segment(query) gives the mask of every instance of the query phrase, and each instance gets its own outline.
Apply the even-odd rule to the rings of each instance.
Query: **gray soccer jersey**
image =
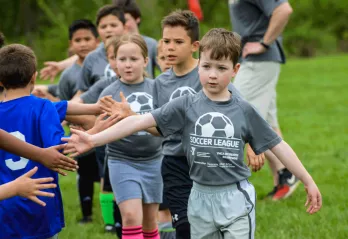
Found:
[[[167,103],[177,98],[188,94],[191,95],[195,94],[201,90],[202,86],[199,79],[198,68],[199,67],[195,67],[192,71],[185,75],[181,76],[176,76],[172,68],[158,76],[155,81],[154,98],[154,108],[156,109],[161,107]],[[163,154],[170,156],[183,156],[185,155],[182,148],[181,141],[181,134],[174,134],[165,138],[163,142]],[[231,92],[238,97],[240,97],[240,93],[236,89],[231,83],[228,87]]]
[[[92,86],[90,87],[88,91],[84,92],[80,97],[83,101],[83,102],[88,104],[92,104],[97,102],[102,91],[117,80],[117,77],[115,76],[113,77],[103,77],[97,82]]]
[[[64,70],[60,78],[58,85],[59,98],[62,100],[71,100],[76,93],[77,91],[77,81],[81,75],[82,67],[76,63],[75,62],[72,66]]]
[[[249,41],[253,42],[261,40],[266,32],[274,9],[288,0],[229,0],[230,14],[234,31],[241,35],[243,44],[244,43]],[[249,61],[272,61],[284,63],[285,61],[285,55],[282,46],[282,38],[278,37],[276,41],[275,41],[265,53],[257,55],[250,55],[244,60]]]
[[[107,153],[110,158],[134,160],[150,160],[160,156],[161,154],[161,148],[162,138],[153,136],[145,131],[140,131],[130,136],[111,143],[107,145]],[[113,83],[101,93],[100,98],[107,95],[112,95],[113,99],[117,101],[121,101],[119,94],[122,92],[126,98],[132,110],[138,114],[143,114],[153,110],[153,87],[154,81],[151,79],[145,78],[144,82],[137,84],[126,84],[119,80]]]
[[[181,76],[177,76],[172,69],[170,69],[160,75],[155,79],[154,96],[153,102],[154,104],[154,108],[156,109],[161,107],[170,101],[174,99],[182,96],[188,94],[195,94],[202,89],[199,78],[198,71],[198,66],[192,70],[192,71],[185,75]],[[181,138],[180,134],[175,134],[169,136],[164,139],[163,144],[163,154],[170,156],[184,156],[181,143]]]
[[[203,185],[226,185],[238,182],[249,177],[250,173],[248,168],[244,163],[244,149],[245,143],[249,143],[257,155],[279,144],[282,140],[262,118],[250,104],[238,97],[232,96],[230,100],[225,102],[212,102],[202,91],[195,95],[190,95],[182,97],[171,102],[161,108],[154,111],[152,113],[162,134],[166,136],[173,134],[182,134],[183,148],[190,166],[190,177],[196,182]]]
[[[148,56],[149,60],[148,64],[146,68],[146,71],[151,79],[155,77],[155,69],[157,65],[156,61],[157,51],[157,42],[155,39],[145,36],[143,36],[144,39],[146,43],[148,50]]]
[[[84,92],[88,90],[93,84],[99,80],[102,76],[111,77],[116,75],[110,67],[109,63],[108,63],[105,49],[103,43],[100,43],[96,50],[88,54],[86,58],[83,63],[82,72],[78,80],[78,89]]]

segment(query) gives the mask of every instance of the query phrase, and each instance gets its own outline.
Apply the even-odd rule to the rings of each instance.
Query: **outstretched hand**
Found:
[[[16,195],[24,197],[29,199],[38,204],[42,206],[46,206],[46,203],[41,200],[37,198],[37,196],[52,197],[54,197],[54,195],[55,194],[42,191],[43,189],[56,188],[56,184],[52,183],[48,183],[53,181],[55,179],[51,178],[44,178],[32,179],[31,177],[37,172],[38,168],[34,166],[34,168],[23,175],[17,178],[13,183],[16,188]]]
[[[76,171],[77,167],[78,169],[77,163],[76,161],[70,158],[59,152],[60,150],[64,150],[64,149],[66,145],[59,145],[43,149],[43,153],[41,157],[40,158],[40,163],[44,165],[46,167],[64,176],[68,174],[61,170],[73,171]]]
[[[106,129],[110,127],[120,120],[120,118],[117,114],[109,116],[111,117],[106,118],[108,114],[106,112],[98,116],[95,122],[94,126],[89,132],[93,134],[95,134],[105,130]]]
[[[133,115],[137,114],[131,110],[130,106],[127,101],[122,91],[120,94],[121,102],[118,102],[113,99],[109,96],[106,96],[100,99],[100,107],[109,115],[116,115],[118,118],[120,120],[132,115]]]
[[[68,154],[71,153],[71,157],[74,157],[86,152],[90,150],[95,147],[91,139],[91,135],[82,131],[77,130],[75,129],[71,129],[72,136],[69,138],[62,138],[62,141],[67,142],[69,143],[64,151],[64,153]]]
[[[40,70],[40,77],[43,81],[44,80],[50,79],[51,83],[52,81],[53,83],[55,78],[61,70],[59,66],[59,62],[49,61],[48,62],[44,62],[45,67],[44,68]]]
[[[305,188],[307,195],[307,199],[305,205],[306,208],[307,206],[307,213],[312,214],[316,213],[317,212],[321,209],[322,205],[322,197],[320,192],[316,184],[314,182],[306,186],[305,184]]]

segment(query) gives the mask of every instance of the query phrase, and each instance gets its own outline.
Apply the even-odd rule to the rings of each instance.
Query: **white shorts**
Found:
[[[237,74],[233,83],[234,85],[239,91],[246,101],[247,101],[254,106],[265,120],[274,128],[279,128],[278,118],[277,117],[276,94],[276,87],[278,80],[280,72],[280,63],[274,62],[242,62],[241,66]]]
[[[253,239],[255,231],[255,200],[256,196],[254,186],[247,180],[243,180],[234,184],[223,186],[207,186],[198,184],[194,182],[189,199],[188,206],[188,217],[191,227],[191,239]]]

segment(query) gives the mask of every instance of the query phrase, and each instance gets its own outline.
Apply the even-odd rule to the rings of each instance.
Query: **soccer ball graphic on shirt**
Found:
[[[104,76],[108,78],[116,76],[116,74],[110,66],[110,64],[108,64],[105,68],[104,72]]]
[[[183,86],[178,88],[171,94],[169,102],[170,101],[174,99],[188,94],[192,95],[196,94],[196,91],[193,89],[187,86]]]
[[[195,125],[195,135],[200,136],[207,137],[228,138],[234,138],[234,127],[230,119],[223,114],[218,112],[209,112],[199,117]]]
[[[152,110],[153,110],[153,97],[149,94],[145,92],[135,92],[131,94],[126,98],[128,103],[129,103],[132,110],[133,111],[138,113],[139,112],[148,112]]]

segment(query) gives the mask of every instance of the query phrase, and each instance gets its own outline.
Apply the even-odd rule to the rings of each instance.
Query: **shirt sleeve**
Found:
[[[252,148],[256,154],[262,153],[272,148],[281,142],[282,140],[266,121],[262,118],[260,114],[256,111],[254,107],[249,104],[250,103],[245,102],[242,107],[244,108],[244,113],[246,120],[246,142],[249,143]]]
[[[185,102],[187,99],[186,95],[185,97],[180,97],[171,101],[159,108],[151,112],[157,124],[157,127],[163,136],[166,137],[173,134],[182,132],[185,124]]]
[[[71,92],[73,90],[72,87],[74,86],[71,86],[67,77],[66,76],[65,72],[63,72],[60,78],[58,85],[59,94],[59,98],[62,100],[70,100]]]
[[[288,2],[288,0],[253,0],[253,1],[258,7],[267,17],[271,17],[271,16],[273,13],[274,9],[284,3]]]
[[[62,143],[61,139],[64,135],[64,131],[61,125],[59,116],[57,110],[51,102],[47,101],[45,103],[40,116],[39,121],[40,132],[42,143],[42,144],[45,148],[60,144]]]
[[[91,83],[92,65],[92,60],[88,55],[84,62],[82,68],[79,79],[78,79],[77,83],[78,89],[84,92],[88,90],[91,84],[90,81]]]
[[[67,111],[68,103],[68,102],[64,100],[64,101],[57,102],[53,102],[54,107],[55,107],[59,117],[61,123],[62,122],[65,120]]]
[[[106,80],[100,80],[96,82],[96,83],[80,96],[80,97],[83,101],[83,102],[88,104],[92,104],[97,102],[100,95],[104,88],[104,81]]]

